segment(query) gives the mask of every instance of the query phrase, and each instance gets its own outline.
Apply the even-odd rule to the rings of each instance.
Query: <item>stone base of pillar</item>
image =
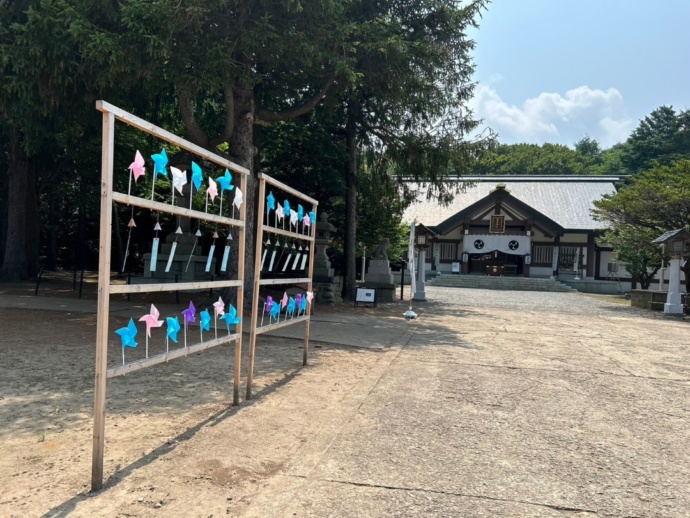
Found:
[[[684,315],[684,306],[681,304],[675,304],[665,303],[664,306],[664,314],[680,315]]]

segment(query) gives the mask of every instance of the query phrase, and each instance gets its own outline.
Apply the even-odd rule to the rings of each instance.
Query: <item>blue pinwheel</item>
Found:
[[[172,340],[176,343],[178,343],[177,335],[181,328],[178,317],[167,317],[166,320],[167,325],[166,336],[166,345],[167,347],[168,338]]]
[[[297,213],[298,217],[298,221],[302,222],[304,215],[304,210],[302,206],[300,205],[298,205],[298,209]]]
[[[296,302],[294,298],[292,297],[290,297],[287,305],[287,309],[286,313],[290,314],[294,313],[295,308],[296,306]]]
[[[127,326],[116,330],[115,333],[120,336],[122,344],[122,350],[123,366],[125,363],[125,347],[129,347],[136,348],[138,344],[135,340],[135,336],[137,335],[138,331],[136,325],[131,317]]]
[[[203,182],[203,176],[201,167],[199,165],[192,161],[192,181],[198,192]]]
[[[316,215],[315,211],[310,211],[309,213],[310,219],[312,224],[316,224]]]
[[[230,303],[228,310],[225,314],[220,317],[221,320],[225,320],[226,326],[229,335],[231,325],[236,325],[240,323],[242,319],[241,317],[237,317],[237,311],[235,307]]]
[[[277,319],[281,309],[281,307],[280,303],[274,301],[272,304],[270,314],[273,319]]]
[[[269,213],[271,210],[275,210],[275,198],[272,192],[271,191],[267,197],[267,209]]]
[[[285,200],[283,205],[284,209],[284,213],[286,216],[290,215],[290,204],[288,200]]]
[[[152,155],[152,159],[154,162],[154,178],[159,174],[167,177],[167,171],[166,167],[168,163],[168,159],[167,154],[164,147],[161,152],[162,153]]]
[[[221,187],[221,192],[225,190],[230,190],[230,191],[234,189],[234,185],[232,183],[232,176],[227,168],[224,175],[225,176],[218,177],[216,180]]]

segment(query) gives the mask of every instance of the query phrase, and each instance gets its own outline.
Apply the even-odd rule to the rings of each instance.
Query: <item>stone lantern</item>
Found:
[[[677,229],[664,234],[652,241],[653,244],[662,245],[665,251],[670,257],[669,268],[669,286],[667,296],[667,300],[664,306],[664,313],[669,314],[684,314],[684,308],[681,302],[680,281],[681,262],[690,252],[690,232],[684,229]]]
[[[331,233],[335,231],[335,227],[327,221],[328,215],[326,212],[319,212],[318,219],[316,226],[315,249],[313,279],[317,302],[326,303],[332,303],[341,301],[340,291],[340,278],[335,275],[327,254],[327,249],[332,241]]]

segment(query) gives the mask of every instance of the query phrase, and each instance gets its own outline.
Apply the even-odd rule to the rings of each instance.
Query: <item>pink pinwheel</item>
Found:
[[[138,320],[141,322],[146,322],[146,327],[147,337],[151,337],[151,328],[157,327],[161,327],[164,322],[162,320],[158,320],[159,316],[159,312],[156,307],[152,304],[150,309],[150,313],[143,316]]]
[[[306,299],[308,303],[311,303],[314,295],[315,294],[311,291],[307,291],[306,294]]]
[[[281,309],[285,308],[287,305],[289,300],[288,296],[286,292],[284,292],[284,295],[282,299],[281,300]]]
[[[141,322],[145,322],[147,334],[146,335],[146,358],[148,358],[148,340],[151,335],[151,327],[161,327],[163,323],[163,320],[158,320],[159,316],[159,312],[156,307],[152,304],[150,309],[150,313],[143,316],[138,320]]]
[[[213,303],[214,309],[216,316],[220,316],[224,314],[225,313],[224,308],[225,308],[225,304],[221,297],[220,296],[217,302]]]
[[[311,225],[311,220],[309,215],[304,215],[303,220],[303,226],[306,227],[310,227]]]
[[[208,196],[211,198],[211,202],[213,203],[215,199],[215,197],[219,195],[218,194],[217,184],[213,179],[209,177],[209,186],[207,192]]]
[[[137,149],[135,156],[135,160],[130,164],[129,168],[133,175],[136,182],[140,176],[145,175],[145,162],[143,157]]]

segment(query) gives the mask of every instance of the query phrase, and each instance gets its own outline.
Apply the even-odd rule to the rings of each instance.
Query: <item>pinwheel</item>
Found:
[[[128,195],[132,194],[131,193],[131,184],[132,176],[134,176],[135,183],[137,182],[139,177],[145,174],[145,163],[144,159],[139,150],[136,150],[134,162],[130,164],[128,169],[131,171],[131,175],[129,177],[128,191]]]
[[[216,178],[216,180],[220,185],[221,189],[220,194],[220,215],[222,215],[223,192],[226,190],[232,191],[234,189],[234,185],[232,185],[232,177],[228,169],[226,169],[224,176]]]
[[[214,203],[214,198],[218,195],[218,191],[216,182],[211,178],[209,176],[209,186],[207,190],[206,203],[206,208],[205,210],[207,213],[208,209],[208,199],[210,196],[212,204]]]
[[[237,317],[237,311],[235,307],[231,304],[229,304],[228,311],[222,317],[221,315],[221,320],[225,320],[228,336],[230,333],[230,325],[236,325],[240,323],[242,319],[241,317]]]
[[[297,218],[299,222],[302,222],[303,221],[304,215],[304,210],[300,203],[299,205],[298,203]],[[297,225],[297,229],[299,229],[299,225]],[[303,229],[304,231],[304,227],[303,225]]]
[[[239,212],[239,210],[243,201],[243,196],[242,192],[239,187],[238,187],[235,192],[235,196],[233,202],[233,219],[234,217],[235,208],[236,206]]]
[[[282,206],[280,205],[279,204],[275,211],[276,221],[276,225],[275,225],[277,228],[277,222],[279,219],[282,223],[282,227],[284,230],[284,210]]]
[[[208,309],[204,309],[200,314],[200,330],[201,342],[203,342],[203,331],[205,330],[210,331],[210,324],[211,318]]]
[[[314,226],[315,226],[317,222],[316,219],[316,215],[315,211],[310,211],[309,213],[310,223]]]
[[[125,365],[125,347],[129,347],[136,348],[138,344],[136,343],[135,338],[138,331],[136,325],[131,317],[128,325],[115,331],[116,334],[120,336],[122,344],[122,355],[123,365]]]
[[[214,322],[215,338],[217,338],[217,317],[224,315],[225,303],[219,295],[219,300],[213,303],[214,309]]]
[[[192,185],[196,188],[197,192],[200,190],[203,180],[203,175],[201,167],[193,161],[191,164],[192,168],[192,172],[191,179]],[[192,208],[192,203],[194,190],[190,184],[190,211]]]
[[[308,304],[309,298],[309,294],[312,292],[307,292],[307,297],[304,297],[301,301],[298,309],[306,314],[307,302]]]
[[[288,303],[288,296],[286,292],[284,292],[284,294],[281,300],[281,309],[284,309]]]
[[[312,291],[308,291],[307,290],[305,299],[306,297],[307,302],[311,304],[314,294]]]
[[[292,316],[293,318],[296,305],[296,300],[292,297],[290,297],[287,305],[286,312],[286,317],[288,313]]]
[[[183,171],[175,167],[171,166],[170,168],[172,176],[172,205],[174,205],[174,201],[175,191],[176,190],[183,196],[183,188],[187,183],[187,178],[186,171]]]
[[[159,312],[155,306],[156,305],[151,304],[150,312],[139,319],[140,322],[146,322],[146,358],[148,358],[148,340],[151,335],[151,328],[156,327],[160,327],[164,324],[162,320],[158,320],[159,316]]]
[[[188,324],[196,322],[195,313],[196,315],[196,309],[191,300],[188,309],[182,311],[184,318],[184,339],[185,347],[187,347],[187,330]]]
[[[271,191],[267,197],[267,202],[266,223],[267,227],[269,223],[269,218],[270,212],[271,210],[275,210],[275,198],[272,192]]]
[[[166,320],[167,324],[166,337],[166,352],[169,352],[169,339],[172,339],[176,344],[178,341],[177,335],[180,329],[180,325],[178,317],[167,317]]]
[[[295,211],[291,209],[289,215],[290,213],[290,223],[291,227],[294,226],[296,227],[298,222],[298,213]]]
[[[278,319],[280,313],[281,307],[279,303],[274,301],[273,300],[271,307],[270,314],[273,319]]]
[[[161,152],[162,153],[151,155],[154,162],[154,169],[152,181],[152,200],[154,199],[154,195],[155,183],[158,175],[160,174],[167,177],[167,171],[166,167],[168,163],[168,159],[167,154],[164,147]]]

